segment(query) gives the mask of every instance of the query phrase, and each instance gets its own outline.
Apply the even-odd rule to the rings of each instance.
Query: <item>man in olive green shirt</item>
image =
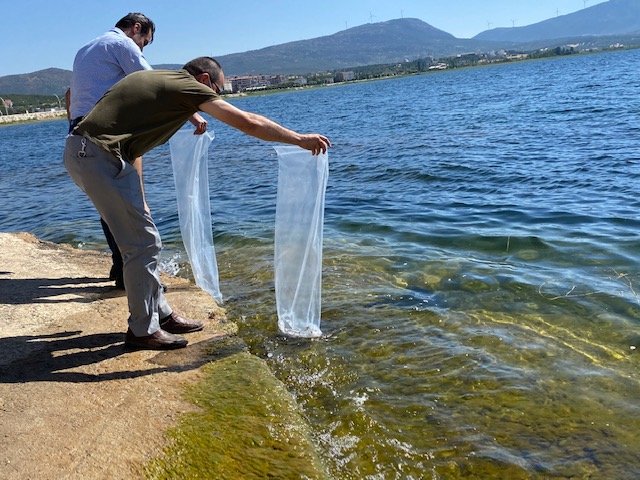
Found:
[[[76,184],[86,193],[109,226],[122,252],[124,261],[124,278],[130,314],[125,344],[131,347],[158,349],[186,347],[187,341],[178,334],[202,330],[201,322],[186,319],[174,313],[165,299],[159,278],[158,261],[161,243],[158,231],[145,207],[145,201],[138,174],[131,164],[133,160],[166,141],[196,112],[201,111],[245,133],[264,140],[294,144],[311,151],[315,156],[330,146],[329,138],[319,134],[302,134],[288,129],[260,115],[240,110],[218,96],[224,83],[224,74],[218,62],[210,57],[200,57],[191,61],[178,71],[158,70],[141,71],[130,74],[111,88],[67,138],[64,155],[65,166]]]

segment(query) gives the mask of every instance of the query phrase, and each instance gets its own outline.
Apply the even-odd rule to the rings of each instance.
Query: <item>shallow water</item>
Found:
[[[484,67],[233,100],[239,107],[263,113],[295,129],[326,132],[335,144],[330,153],[330,178],[326,197],[322,327],[325,337],[315,341],[291,340],[277,335],[273,281],[273,231],[275,210],[276,158],[271,147],[212,121],[216,136],[209,155],[215,241],[225,305],[253,352],[265,358],[301,404],[325,461],[337,479],[474,478],[636,478],[640,475],[639,360],[640,337],[638,212],[640,80],[636,73],[640,50]],[[0,127],[0,228],[4,231],[27,230],[49,240],[104,248],[96,214],[71,183],[61,165],[64,121]],[[162,147],[144,157],[148,199],[165,244],[164,265],[188,275],[179,235],[168,150]]]

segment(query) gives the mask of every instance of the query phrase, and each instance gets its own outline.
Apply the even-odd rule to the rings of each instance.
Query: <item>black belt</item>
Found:
[[[84,117],[82,116],[74,118],[70,122],[69,129],[69,133],[72,134],[75,127],[82,121]]]

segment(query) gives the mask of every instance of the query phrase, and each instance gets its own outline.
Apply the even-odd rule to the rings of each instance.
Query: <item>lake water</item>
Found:
[[[265,114],[294,129],[327,133],[335,144],[330,153],[330,178],[326,197],[322,320],[323,338],[313,341],[289,340],[277,334],[273,280],[273,241],[277,160],[271,146],[211,121],[216,137],[210,151],[210,179],[215,241],[226,308],[253,352],[264,358],[297,399],[332,475],[341,479],[572,478],[632,479],[640,477],[640,269],[639,217],[640,143],[640,49],[484,67],[231,100],[239,107]],[[61,160],[66,123],[62,121],[0,127],[0,230],[29,231],[46,240],[105,249],[96,213],[66,175]],[[144,157],[148,201],[164,240],[163,267],[189,276],[180,240],[168,147],[160,147]]]

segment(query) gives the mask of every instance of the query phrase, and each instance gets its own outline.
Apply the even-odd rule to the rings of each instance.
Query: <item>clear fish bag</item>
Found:
[[[194,135],[192,130],[182,129],[175,133],[169,141],[177,201],[180,229],[184,246],[188,256],[196,285],[211,295],[217,302],[222,303],[222,297],[219,287],[219,280],[217,262],[213,242],[211,212],[209,194],[208,167],[208,149],[214,137],[213,132],[206,132],[201,135]]]
[[[322,251],[325,194],[328,177],[328,154],[313,155],[308,151],[295,146],[275,146],[278,158],[278,179],[275,228],[275,288],[279,330],[286,335],[311,338],[320,336]]]

